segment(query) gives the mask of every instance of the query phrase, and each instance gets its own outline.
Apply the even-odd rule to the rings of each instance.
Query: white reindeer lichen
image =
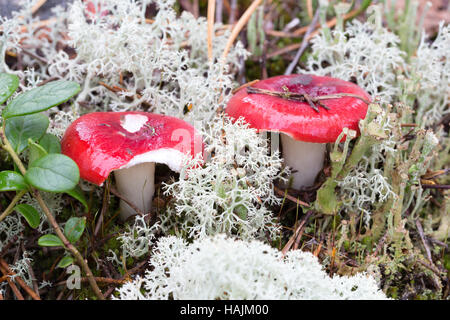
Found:
[[[203,135],[207,146],[206,152],[214,156],[202,166],[195,160],[188,163],[185,170],[181,172],[179,181],[166,185],[166,193],[175,197],[175,208],[177,216],[182,217],[182,229],[188,232],[189,236],[196,238],[220,233],[237,234],[244,238],[263,237],[267,231],[274,237],[277,233],[279,228],[275,222],[273,216],[267,206],[277,203],[281,200],[275,196],[273,190],[273,180],[279,177],[282,163],[278,153],[268,155],[267,141],[257,135],[256,130],[251,128],[241,119],[233,124],[228,117],[218,117],[212,124],[211,129]],[[169,212],[163,218],[166,228],[172,225],[174,215]]]
[[[10,268],[15,274],[10,276],[10,278],[14,280],[16,277],[20,277],[28,286],[32,287],[32,281],[35,280],[31,274],[30,271],[30,267],[33,260],[30,256],[34,253],[32,252],[24,251],[22,255],[22,258],[17,260],[14,264],[9,266]]]
[[[339,276],[329,277],[315,256],[310,253],[299,250],[290,251],[284,258],[280,251],[256,240],[248,241],[236,240],[220,234],[187,244],[183,239],[172,236],[160,239],[150,259],[151,270],[147,270],[144,277],[138,277],[133,281],[127,283],[117,290],[118,295],[114,299],[132,300],[141,299],[181,299],[220,300],[299,299],[331,299],[342,300],[365,299],[387,299],[372,277],[361,273],[354,276]]]
[[[14,240],[16,236],[17,237],[21,238],[21,234],[25,227],[22,223],[19,216],[15,215],[10,215],[0,222],[0,251],[4,249],[4,248],[9,242]]]
[[[369,22],[362,23],[356,19],[346,24],[345,31],[338,28],[331,31],[327,29],[331,34],[332,39],[328,39],[323,31],[311,40],[312,44],[312,54],[307,62],[305,70],[299,69],[298,72],[305,72],[323,76],[327,75],[348,81],[353,80],[373,97],[378,96],[381,103],[391,103],[400,92],[400,88],[397,82],[398,69],[405,67],[405,53],[398,48],[399,40],[395,34],[376,24]]]
[[[233,47],[224,63],[210,63],[207,56],[207,24],[205,18],[194,18],[192,14],[184,11],[179,18],[173,8],[174,1],[158,1],[146,0],[138,2],[126,0],[97,1],[102,9],[95,15],[86,15],[85,4],[79,1],[75,2],[70,12],[69,34],[77,53],[76,64],[69,60],[66,54],[61,53],[54,58],[55,67],[49,69],[57,74],[62,71],[69,78],[75,79],[81,76],[86,76],[83,89],[76,102],[84,103],[89,102],[95,109],[118,111],[135,110],[144,102],[150,104],[150,111],[179,117],[191,122],[198,121],[209,121],[214,116],[216,108],[226,101],[233,86],[233,79],[230,69],[236,67],[240,58],[249,55],[240,43]],[[213,59],[218,60],[224,49],[229,32],[218,23],[215,27],[216,36],[213,41]],[[124,79],[122,86],[126,89],[118,94],[110,92],[99,85],[99,74],[102,81],[112,85],[119,84],[121,74],[133,75]],[[146,20],[145,7],[152,3],[156,4],[158,11],[151,21]],[[132,103],[125,98],[135,97]],[[99,98],[101,103],[107,100],[108,104],[99,104]]]
[[[439,26],[439,31],[435,39],[431,44],[426,41],[427,37],[424,33],[416,54],[411,63],[412,74],[418,84],[416,95],[419,108],[416,112],[416,122],[427,126],[431,125],[440,120],[446,115],[450,113],[449,105],[450,87],[450,26],[441,22]]]
[[[368,155],[362,157],[358,164],[337,184],[340,188],[338,192],[343,201],[343,208],[349,212],[363,212],[366,223],[369,223],[373,208],[381,205],[391,197],[396,197],[393,191],[388,178],[384,176],[383,170],[378,168],[379,164],[385,162],[387,153],[394,155],[397,151],[395,148],[397,142],[393,130],[393,126],[392,119],[387,115],[388,111],[380,109],[380,114],[373,120],[380,125],[380,130],[385,133],[386,138],[372,146]]]
[[[138,258],[147,253],[152,242],[155,238],[155,234],[159,228],[158,223],[151,226],[148,226],[143,216],[136,216],[134,223],[131,225],[127,225],[127,231],[121,234],[117,239],[122,242],[123,258],[130,257]]]

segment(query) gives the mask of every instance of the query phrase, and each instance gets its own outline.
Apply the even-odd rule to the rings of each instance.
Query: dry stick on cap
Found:
[[[203,142],[201,137],[191,125],[184,121],[177,118],[144,112],[98,112],[87,114],[77,119],[67,130],[61,142],[62,153],[73,159],[80,168],[80,177],[97,185],[102,185],[111,172],[114,172],[117,190],[128,201],[120,200],[120,212],[122,220],[126,220],[130,215],[136,215],[136,210],[126,202],[131,202],[142,212],[146,213],[150,212],[154,190],[154,181],[155,163],[162,163],[167,165],[174,171],[180,172],[186,156],[195,157],[198,153],[203,154]]]
[[[318,107],[314,104],[317,104],[327,110],[331,110],[326,105],[321,102],[321,100],[337,99],[344,97],[351,97],[359,99],[365,103],[369,105],[370,101],[359,95],[348,93],[342,93],[327,95],[316,96],[314,97],[306,93],[297,93],[288,91],[286,87],[284,92],[273,91],[256,88],[248,86],[246,91],[250,94],[265,94],[278,97],[289,100],[301,102],[307,102],[314,111],[319,112]]]
[[[334,143],[344,128],[359,132],[358,122],[366,116],[370,96],[355,84],[339,79],[302,74],[279,76],[259,81],[251,87],[247,87],[240,90],[230,99],[226,108],[226,113],[233,118],[243,117],[251,126],[261,132],[268,131],[280,133],[284,160],[286,165],[297,171],[292,174],[293,178],[293,188],[300,189],[313,185],[317,175],[322,170],[326,148],[326,143]],[[323,107],[319,112],[318,106]]]

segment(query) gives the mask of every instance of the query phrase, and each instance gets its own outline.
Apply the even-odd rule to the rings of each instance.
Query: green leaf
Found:
[[[46,247],[49,246],[60,246],[64,247],[64,245],[63,243],[56,235],[52,234],[48,234],[41,236],[38,240],[38,245]]]
[[[40,222],[40,216],[38,211],[33,207],[27,204],[18,204],[14,209],[14,210],[22,215],[26,220],[30,226],[30,227],[35,229],[39,226]]]
[[[15,75],[3,73],[0,73],[0,104],[2,104],[15,92],[19,85],[19,78]]]
[[[0,191],[17,191],[27,189],[28,186],[24,178],[20,173],[13,171],[3,171],[1,172],[0,173]]]
[[[47,155],[47,151],[40,145],[36,143],[31,139],[28,139],[29,155],[29,165],[31,165],[34,161]]]
[[[49,154],[33,162],[26,173],[25,178],[27,182],[38,189],[49,192],[66,192],[75,188],[79,180],[79,170],[75,162],[70,158],[61,154]]]
[[[77,242],[83,233],[86,225],[86,218],[72,217],[66,222],[64,230],[64,233],[69,241],[73,244]]]
[[[7,105],[2,114],[5,119],[25,115],[41,112],[60,104],[68,100],[74,96],[80,91],[80,87],[78,83],[69,81],[53,81],[39,87],[34,88],[19,95]]]
[[[59,262],[56,267],[59,268],[65,268],[72,264],[73,264],[74,260],[72,256],[64,256]]]
[[[79,201],[84,205],[86,212],[89,210],[88,203],[81,188],[77,185],[75,188],[69,191],[66,191],[67,195],[68,194]]]
[[[21,117],[11,118],[13,119],[7,119],[5,125],[5,133],[7,138],[16,152],[20,154],[28,145],[28,139],[39,140],[43,136],[47,129],[49,124],[49,118],[43,114],[34,114]]]
[[[61,145],[58,137],[52,134],[47,133],[40,139],[39,143],[49,154],[54,153],[61,153]]]

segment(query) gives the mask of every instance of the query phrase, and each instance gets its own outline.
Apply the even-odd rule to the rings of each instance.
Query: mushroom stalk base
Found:
[[[153,195],[155,190],[154,185],[155,162],[148,162],[135,165],[129,168],[120,169],[115,171],[114,172],[117,188],[120,193],[142,211],[146,213],[151,209]],[[131,207],[121,199],[120,204],[120,216],[122,220],[126,220],[129,217],[136,214],[135,210],[131,208]]]
[[[326,149],[326,144],[322,143],[313,143],[298,141],[285,134],[280,134],[282,146],[282,154],[286,165],[290,167],[293,171],[297,171],[292,173],[293,181],[292,187],[299,190],[306,187],[312,186],[318,174],[322,170]]]

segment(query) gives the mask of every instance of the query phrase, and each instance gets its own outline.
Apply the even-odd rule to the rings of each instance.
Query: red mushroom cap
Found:
[[[101,3],[97,3],[97,7],[96,9],[95,4],[90,1],[86,0],[82,0],[85,2],[87,2],[86,7],[85,7],[88,12],[87,13],[88,18],[92,19],[93,18],[94,18],[97,13],[97,12],[101,11],[102,6]],[[107,10],[103,10],[100,14],[100,17],[103,17],[109,14]]]
[[[364,118],[367,112],[368,106],[362,99],[346,96],[330,99],[320,100],[329,110],[317,104],[318,111],[314,110],[307,102],[289,100],[281,97],[258,93],[248,93],[246,88],[242,88],[231,98],[226,108],[226,113],[235,119],[242,117],[254,128],[260,131],[268,131],[281,132],[301,141],[317,143],[324,143],[335,142],[339,135],[345,127],[359,132],[358,121]],[[251,87],[272,91],[305,94],[314,97],[341,93],[357,95],[369,102],[371,97],[357,85],[340,79],[310,75],[296,74],[298,75],[278,76],[257,82]]]
[[[184,155],[189,154],[193,157],[199,153],[203,153],[204,145],[201,137],[191,125],[184,121],[173,117],[143,112],[96,112],[84,115],[72,123],[66,131],[61,144],[62,153],[73,159],[79,167],[81,177],[86,180],[99,185],[103,183],[111,171],[132,166],[144,162],[155,162],[167,164],[173,171],[180,171]]]

